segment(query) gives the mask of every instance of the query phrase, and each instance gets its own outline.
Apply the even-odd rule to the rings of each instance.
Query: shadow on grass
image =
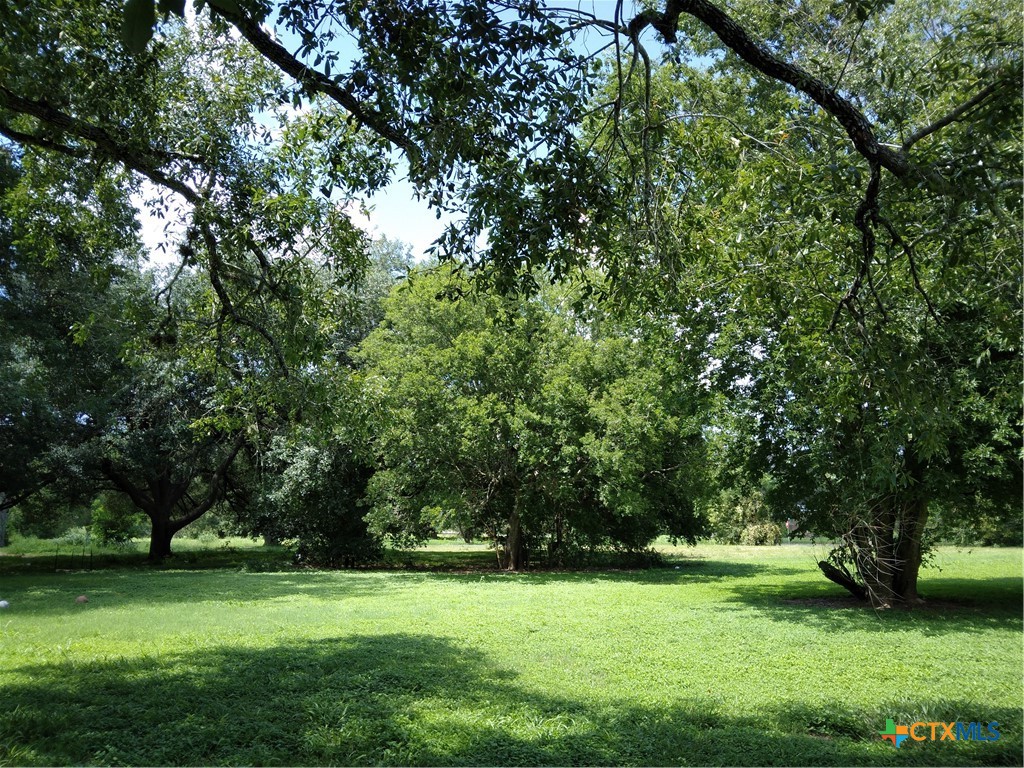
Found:
[[[77,614],[84,610],[158,606],[172,604],[193,607],[205,603],[242,603],[254,605],[297,596],[324,603],[356,599],[364,597],[377,599],[385,592],[391,595],[423,584],[505,582],[521,590],[534,586],[613,583],[678,586],[683,589],[691,585],[759,574],[772,566],[695,560],[685,567],[629,571],[583,571],[511,573],[474,571],[466,573],[378,570],[327,571],[290,569],[283,572],[252,572],[244,569],[194,570],[135,569],[131,568],[60,573],[24,573],[3,578],[3,597],[11,601],[13,615],[56,616]],[[90,601],[86,606],[76,604],[75,598],[84,593]]]
[[[475,649],[430,636],[397,634],[346,638],[266,648],[225,647],[181,656],[39,666],[20,670],[19,682],[4,685],[0,699],[0,764],[273,765],[684,765],[833,765],[1020,764],[1020,711],[986,709],[983,702],[926,702],[909,713],[928,712],[929,719],[988,718],[1002,722],[1004,739],[993,743],[938,744],[916,743],[897,750],[877,736],[892,708],[871,712],[850,711],[831,701],[816,707],[797,703],[748,717],[723,714],[711,700],[683,698],[667,706],[647,707],[628,701],[594,701],[569,695],[549,696],[518,684],[516,673]]]
[[[849,593],[823,579],[790,580],[776,585],[752,584],[736,585],[730,588],[732,601],[749,605],[773,621],[795,623],[829,632],[862,631],[885,632],[906,628],[922,634],[935,636],[958,633],[983,633],[993,630],[1021,631],[1024,626],[1024,579],[1016,576],[982,579],[922,578],[919,588],[924,602],[910,609],[899,608],[877,611],[865,602],[854,599]]]
[[[237,570],[201,571],[152,571],[125,569],[61,574],[21,575],[3,579],[4,595],[11,603],[10,617],[24,614],[37,616],[77,614],[84,610],[143,607],[179,604],[186,608],[209,602],[258,606],[262,603],[297,596],[324,602],[333,602],[362,597],[378,598],[385,588],[392,593],[427,576],[409,576],[407,581],[390,577],[384,584],[384,574],[368,574],[362,578],[341,576],[335,572],[312,571],[294,571],[283,573],[253,573]],[[76,605],[75,598],[84,593],[90,602],[86,605]]]
[[[227,568],[242,568],[257,571],[289,569],[292,564],[292,553],[284,547],[267,547],[237,548],[229,546],[218,546],[207,549],[191,550],[184,548],[161,563],[149,563],[146,552],[126,551],[96,550],[55,546],[51,551],[16,555],[0,555],[0,575],[32,574],[130,569],[157,571],[182,569],[191,570],[211,570]]]

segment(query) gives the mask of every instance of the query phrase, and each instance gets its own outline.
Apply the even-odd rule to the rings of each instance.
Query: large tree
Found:
[[[641,265],[674,257],[656,246],[663,221],[656,207],[650,152],[660,125],[650,89],[643,94],[642,119],[627,130],[624,87],[636,72],[648,81],[656,47],[681,60],[727,65],[731,77],[783,89],[841,140],[847,170],[859,162],[867,172],[849,188],[848,206],[859,196],[868,211],[886,203],[882,181],[932,201],[963,193],[963,170],[977,167],[977,157],[935,154],[936,138],[974,124],[974,147],[983,157],[993,144],[988,117],[1012,109],[1021,77],[1014,13],[993,0],[958,5],[915,1],[772,5],[737,3],[727,10],[707,0],[644,2],[628,17],[623,3],[608,4],[610,16],[523,0],[495,3],[478,0],[389,0],[341,4],[303,0],[216,0],[199,4],[203,38],[214,41],[228,27],[283,80],[263,83],[267,110],[284,97],[323,115],[313,133],[323,138],[325,163],[291,178],[307,181],[293,190],[375,188],[388,177],[387,148],[404,155],[413,185],[434,205],[459,216],[440,243],[441,251],[478,261],[503,286],[516,277],[526,281],[537,262],[552,264],[556,275],[569,274],[598,258],[624,278]],[[235,212],[273,221],[283,190],[271,183],[271,194],[253,196],[252,156],[225,153],[223,140],[197,142],[185,120],[169,133],[170,100],[186,105],[205,90],[172,74],[183,69],[172,44],[187,3],[132,0],[119,9],[110,4],[36,0],[28,7],[5,12],[4,82],[0,87],[0,131],[17,142],[77,156],[102,154],[186,200],[204,239],[231,239],[227,225],[245,223]],[[581,139],[580,124],[596,117],[619,143],[633,142],[632,184],[645,200],[625,202],[616,191],[606,155]],[[266,269],[259,227],[245,226],[238,242],[258,271]],[[606,76],[593,59],[600,49],[614,50],[614,88],[606,98],[593,99]],[[613,248],[623,227],[646,234],[643,253]],[[202,134],[222,138],[225,111],[209,103]],[[877,42],[896,29],[900,56],[879,60]],[[836,156],[816,149],[810,153],[815,167],[826,167]],[[678,166],[688,168],[691,155],[685,145],[674,148]],[[932,59],[915,54],[930,42],[941,41]],[[477,236],[490,232],[488,248],[476,253]],[[114,31],[120,28],[134,53],[124,51]],[[165,16],[151,45],[157,7]],[[213,266],[224,263],[214,248],[207,256]],[[877,227],[869,216],[861,229]]]
[[[517,571],[547,555],[556,563],[573,551],[609,546],[638,551],[662,533],[692,540],[701,530],[693,505],[702,488],[703,441],[701,416],[702,392],[698,379],[700,354],[688,355],[670,342],[683,330],[662,320],[628,325],[592,320],[572,309],[566,293],[547,287],[533,300],[474,294],[464,276],[446,267],[431,273],[419,272],[391,293],[383,323],[360,347],[379,469],[370,482],[371,527],[404,541],[423,539],[431,529],[450,526],[488,538],[496,545],[501,566]]]
[[[96,173],[85,181],[58,157],[46,161],[12,152],[0,148],[0,546],[5,546],[8,511],[45,487],[55,484],[66,490],[74,482],[77,450],[97,434],[97,418],[106,411],[107,384],[121,367],[120,350],[130,334],[134,267],[139,249],[133,228],[134,212],[119,187],[119,174]]]
[[[667,225],[648,232],[636,227],[627,248],[656,247],[671,257],[646,272],[673,287],[667,291],[650,281],[640,289],[660,302],[700,303],[718,325],[715,379],[727,401],[721,429],[731,433],[730,457],[746,464],[740,487],[755,488],[768,476],[771,503],[784,517],[795,516],[810,530],[840,538],[841,547],[821,566],[828,576],[878,605],[914,602],[930,503],[1006,513],[1019,506],[1021,409],[1014,382],[1020,347],[1020,253],[1019,94],[990,91],[950,118],[918,131],[907,127],[927,122],[933,104],[896,102],[876,118],[910,147],[924,141],[935,166],[956,179],[957,189],[897,183],[850,149],[847,138],[788,89],[743,77],[740,62],[727,57],[710,67],[664,68],[627,86],[626,133],[612,159],[623,189]],[[931,6],[956,32],[945,39],[927,35],[910,4],[862,19],[811,15],[804,19],[824,41],[858,40],[850,55],[869,57],[889,79],[921,79],[934,70],[950,79],[927,84],[934,102],[952,104],[981,67],[1019,73],[1019,58],[1004,45],[1018,20],[978,27],[970,23],[985,7]],[[652,117],[655,128],[646,135],[653,195],[633,184],[633,159],[644,155],[635,138]],[[886,79],[867,77],[851,66],[845,77],[850,87],[868,95],[889,89]],[[675,163],[675,148],[686,144],[703,162],[696,171]],[[867,194],[851,206],[850,189],[866,183]]]

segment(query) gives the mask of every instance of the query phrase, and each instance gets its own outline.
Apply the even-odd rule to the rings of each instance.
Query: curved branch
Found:
[[[830,333],[835,329],[844,305],[854,314],[854,303],[865,280],[869,274],[870,266],[875,254],[876,242],[874,227],[878,217],[878,199],[881,179],[880,166],[874,163],[865,196],[855,213],[855,223],[862,236],[862,258],[858,274],[847,292],[837,305],[828,328]]]
[[[653,26],[669,44],[676,42],[676,33],[679,17],[684,14],[694,17],[714,32],[725,45],[749,65],[767,76],[790,85],[810,98],[840,123],[860,154],[873,165],[878,165],[902,179],[924,175],[933,185],[942,186],[942,181],[934,172],[928,173],[914,166],[902,150],[896,151],[880,143],[869,120],[849,101],[841,96],[835,89],[797,65],[784,61],[751,37],[749,33],[726,13],[706,0],[667,0],[664,12],[644,11],[629,23],[630,35],[637,34],[647,26]]]
[[[212,4],[209,9],[239,31],[243,37],[264,57],[303,86],[328,97],[340,105],[363,124],[382,137],[401,149],[413,159],[419,156],[419,147],[409,138],[379,114],[366,108],[351,92],[324,74],[305,65],[275,40],[255,21],[243,13],[232,13]]]
[[[180,517],[171,520],[169,525],[177,531],[203,516],[221,497],[226,481],[227,474],[230,468],[245,442],[245,432],[238,432],[228,452],[220,463],[214,470],[210,479],[208,491],[205,497],[197,503],[193,504],[191,510]]]
[[[1000,86],[1005,84],[1002,80],[992,83],[966,102],[955,108],[945,116],[915,131],[902,145],[902,149],[905,153],[917,142],[954,122],[971,110],[978,106],[998,90]]]
[[[33,117],[44,123],[92,143],[98,149],[127,167],[145,176],[154,183],[178,193],[190,203],[197,206],[202,202],[199,194],[188,185],[167,175],[160,167],[167,159],[167,153],[155,150],[148,156],[145,150],[132,150],[120,139],[112,135],[108,130],[67,114],[53,107],[43,100],[31,100],[18,95],[0,83],[0,105],[18,113]],[[46,146],[38,140],[28,142],[40,147],[72,155],[72,149],[61,145]],[[20,138],[28,136],[19,133]]]

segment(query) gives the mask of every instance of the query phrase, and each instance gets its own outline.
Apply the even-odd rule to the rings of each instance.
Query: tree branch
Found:
[[[648,10],[639,14],[629,24],[631,34],[637,34],[647,26],[653,26],[669,44],[677,41],[676,33],[679,17],[684,14],[694,17],[714,32],[725,45],[756,70],[776,80],[786,83],[810,98],[840,123],[860,154],[872,164],[886,169],[901,179],[922,175],[935,186],[943,186],[943,180],[934,172],[926,172],[910,163],[904,151],[895,151],[879,142],[869,121],[852,103],[840,96],[836,90],[797,65],[784,61],[752,38],[747,31],[722,10],[706,0],[667,0],[664,13]]]
[[[82,149],[61,144],[39,136],[18,131],[0,122],[0,134],[6,137],[17,144],[33,146],[50,151],[81,159],[86,158],[89,154]]]
[[[323,94],[340,105],[363,124],[379,135],[404,151],[412,160],[420,155],[419,147],[409,138],[379,114],[366,108],[350,91],[322,73],[307,66],[276,41],[255,21],[243,13],[232,13],[217,5],[210,4],[210,10],[235,27],[248,42],[264,57],[309,90]]]
[[[878,196],[880,189],[880,166],[876,164],[872,168],[871,177],[864,197],[855,214],[855,223],[862,236],[862,258],[858,273],[852,285],[836,307],[828,329],[831,333],[835,328],[844,305],[853,312],[853,304],[868,273],[875,253],[876,240],[874,233],[874,224],[877,218],[878,206]]]
[[[166,153],[154,150],[149,158],[144,152],[130,150],[123,141],[114,136],[107,130],[57,110],[44,101],[27,99],[16,94],[4,85],[0,83],[0,105],[18,113],[34,117],[46,124],[65,131],[81,139],[91,142],[95,147],[127,167],[140,173],[158,185],[176,192],[197,207],[202,202],[198,193],[186,184],[167,175],[160,167],[166,160]],[[34,142],[38,147],[40,142]]]
[[[191,511],[180,518],[173,519],[170,524],[175,530],[179,530],[198,519],[210,509],[218,500],[225,482],[227,473],[245,442],[245,433],[240,431],[237,435],[228,453],[214,471],[211,477],[209,490],[203,500],[193,507]]]
[[[969,100],[954,109],[946,115],[930,124],[919,129],[904,141],[902,145],[902,151],[907,152],[917,142],[954,122],[971,110],[978,106],[998,90],[1006,81],[1000,80],[989,85]]]
[[[114,467],[113,462],[109,459],[105,459],[101,462],[100,469],[104,476],[109,479],[116,489],[126,494],[138,508],[151,515],[154,505],[153,500],[149,497],[125,475]]]

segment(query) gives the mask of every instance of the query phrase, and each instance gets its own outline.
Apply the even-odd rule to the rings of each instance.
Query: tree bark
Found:
[[[892,581],[892,589],[895,596],[901,601],[907,604],[912,604],[920,601],[917,589],[918,577],[922,559],[922,536],[928,515],[928,500],[920,496],[904,504],[902,510],[900,528],[895,557],[898,567]]]
[[[0,509],[0,547],[7,547],[7,531],[10,508]]]
[[[526,556],[522,529],[517,502],[509,521],[509,527],[506,542],[506,569],[510,571],[524,570]]]
[[[171,555],[171,541],[177,530],[171,525],[171,509],[164,507],[153,509],[149,516],[152,524],[148,560],[152,562],[159,562]]]

